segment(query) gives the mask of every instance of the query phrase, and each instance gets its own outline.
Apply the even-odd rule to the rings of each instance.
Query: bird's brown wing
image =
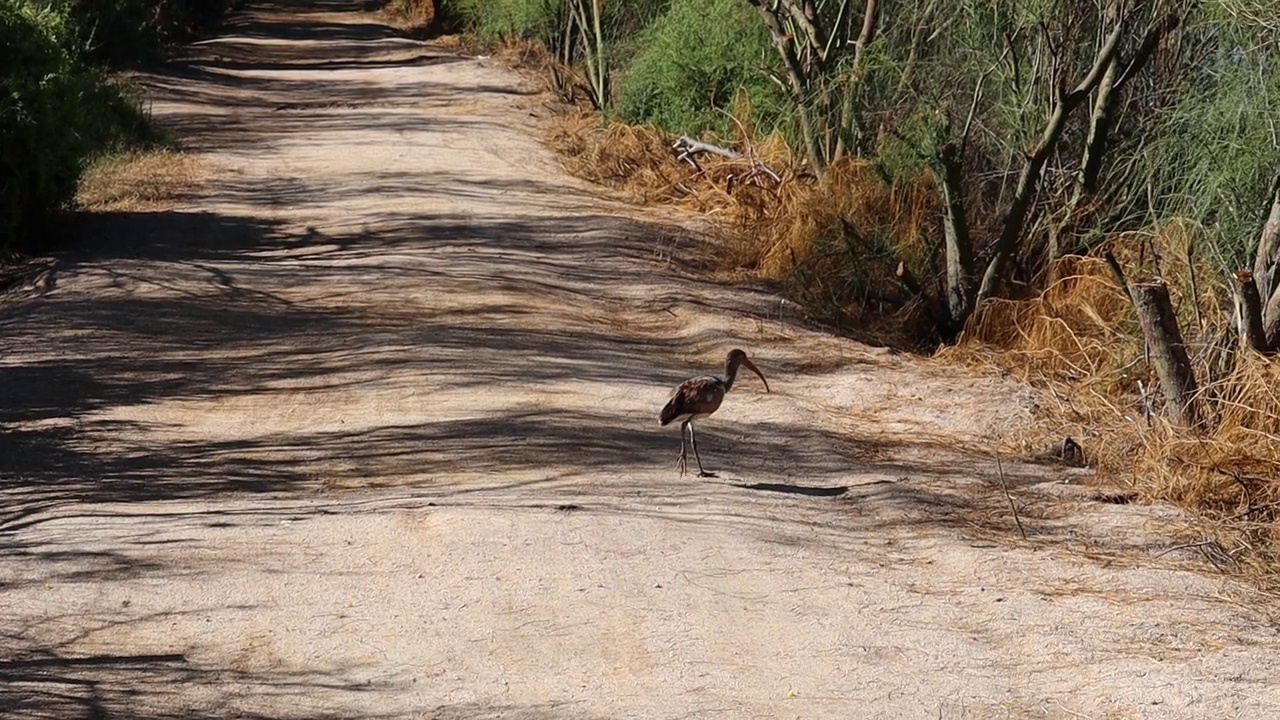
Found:
[[[678,386],[669,401],[660,414],[660,425],[665,425],[682,416],[689,415],[704,415],[714,413],[722,402],[725,394],[723,381],[711,376],[691,378]]]

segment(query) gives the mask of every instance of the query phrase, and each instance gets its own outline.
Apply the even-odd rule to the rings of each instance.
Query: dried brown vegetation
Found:
[[[1151,236],[1115,238],[1112,244],[1130,265],[1161,264],[1173,291],[1201,389],[1197,398],[1209,421],[1200,434],[1174,428],[1161,414],[1154,371],[1145,355],[1137,318],[1128,297],[1103,259],[1070,256],[1057,262],[1058,280],[1036,298],[988,303],[969,325],[960,343],[939,353],[943,358],[975,366],[998,367],[1043,390],[1046,398],[1036,424],[1014,441],[1024,451],[1041,448],[1065,435],[1079,439],[1101,482],[1130,489],[1146,500],[1166,500],[1197,512],[1202,521],[1186,531],[1214,551],[1212,561],[1224,569],[1258,571],[1271,583],[1277,582],[1280,541],[1280,469],[1280,366],[1273,359],[1241,347],[1224,312],[1225,285],[1186,260],[1187,227],[1175,224]]]
[[[720,271],[778,283],[815,318],[849,332],[871,332],[892,345],[920,347],[930,336],[927,304],[919,301],[895,272],[900,261],[914,266],[936,264],[938,249],[929,239],[937,236],[938,194],[928,169],[905,181],[887,182],[868,161],[848,157],[834,164],[821,178],[795,172],[798,164],[783,138],[776,135],[754,144],[744,136],[716,141],[741,153],[732,158],[702,152],[692,162],[679,160],[673,137],[653,127],[603,122],[595,113],[570,113],[554,118],[546,137],[570,173],[610,186],[639,201],[678,206],[701,212],[716,221],[719,236],[727,251]]]
[[[209,169],[206,163],[197,157],[177,150],[164,150],[131,152],[105,159],[90,168],[81,182],[76,195],[77,205],[83,210],[116,212],[151,211],[168,207],[200,190]]]
[[[428,31],[436,23],[438,16],[435,0],[392,0],[383,6],[383,14],[394,26],[412,33],[419,33]]]

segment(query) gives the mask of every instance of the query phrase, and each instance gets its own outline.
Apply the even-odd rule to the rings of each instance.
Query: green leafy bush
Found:
[[[80,174],[88,159],[118,142],[141,137],[147,125],[137,104],[118,86],[110,82],[102,71],[86,64],[73,50],[75,43],[71,17],[64,11],[17,0],[0,0],[0,45],[7,50],[0,60],[0,250],[38,248],[38,231],[45,220],[72,201]]]
[[[441,3],[441,9],[463,19],[480,36],[493,39],[508,39],[517,38],[544,41],[550,45],[559,22],[562,0],[451,0]]]
[[[129,63],[153,57],[163,45],[186,37],[219,16],[238,0],[0,0],[0,121],[0,251],[40,249],[45,221],[71,205],[83,170],[97,155],[152,137],[140,105],[123,86],[111,80],[105,65]]]
[[[1176,102],[1151,122],[1149,149],[1143,155],[1154,192],[1154,210],[1165,219],[1183,217],[1201,221],[1216,259],[1226,269],[1251,266],[1262,221],[1270,205],[1269,186],[1280,169],[1280,139],[1276,127],[1276,108],[1280,106],[1279,37],[1261,22],[1262,15],[1242,18],[1226,13],[1214,14],[1211,7],[1186,33],[1188,39],[1202,43],[1191,54],[1192,61],[1176,89]]]
[[[641,48],[621,78],[616,112],[622,120],[634,123],[650,123],[674,133],[696,134],[703,130],[728,131],[731,121],[721,111],[729,111],[739,91],[746,92],[755,117],[739,119],[752,123],[758,131],[766,133],[780,126],[785,119],[784,98],[764,72],[777,65],[776,54],[757,13],[742,0],[674,0],[666,13],[655,21],[639,43]]]
[[[65,40],[74,51],[85,53],[91,60],[113,64],[121,64],[155,58],[163,44],[187,38],[222,15],[231,3],[227,0],[26,0],[27,4],[52,10],[67,19]]]

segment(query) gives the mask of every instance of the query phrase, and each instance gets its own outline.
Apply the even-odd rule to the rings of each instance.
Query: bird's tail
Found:
[[[659,416],[660,426],[666,426],[679,416],[677,398],[672,398],[661,411]]]

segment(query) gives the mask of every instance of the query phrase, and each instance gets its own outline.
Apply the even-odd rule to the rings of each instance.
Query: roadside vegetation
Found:
[[[640,198],[710,210],[723,221],[725,271],[773,281],[815,319],[842,330],[1013,373],[1044,390],[1049,399],[1037,428],[1012,441],[1029,450],[1070,435],[1105,480],[1131,488],[1117,498],[1166,499],[1197,511],[1204,522],[1192,540],[1221,568],[1280,568],[1280,165],[1280,6],[1265,0],[1109,0],[1084,4],[1070,0],[670,0],[659,2],[579,0],[443,0],[432,8],[484,38],[536,44],[543,52],[530,54],[569,109],[550,138],[574,173],[630,191]]]
[[[217,19],[226,8],[229,0],[0,0],[0,119],[0,253],[35,252],[48,245],[50,222],[73,206],[77,189],[86,170],[109,154],[158,141],[139,99],[114,74],[119,68],[158,58],[167,44],[184,39]]]

